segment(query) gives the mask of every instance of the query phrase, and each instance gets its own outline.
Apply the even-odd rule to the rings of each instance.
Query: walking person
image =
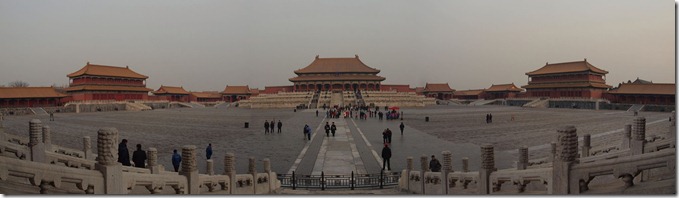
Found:
[[[486,114],[486,123],[489,123],[489,114]]]
[[[138,144],[136,145],[137,149],[133,154],[133,155],[132,159],[135,164],[135,167],[141,168],[145,168],[145,162],[147,159],[146,153],[142,148],[141,144]]]
[[[435,157],[435,155],[432,155],[429,164],[430,170],[433,172],[440,172],[441,168],[441,164],[440,163]]]
[[[404,127],[405,127],[402,121],[401,124],[399,126],[401,133],[401,135],[403,135]]]
[[[332,122],[332,125],[330,129],[333,136],[334,138],[337,128],[334,122]]]
[[[390,159],[392,155],[391,149],[390,149],[388,144],[385,143],[383,148],[382,151],[381,155],[383,159],[383,165],[382,170],[385,170],[385,167],[387,170],[391,170],[390,167]]]
[[[211,142],[206,149],[206,157],[208,160],[212,158],[211,157],[213,153],[212,147],[211,146]]]
[[[305,127],[305,133],[307,137],[308,140],[312,139],[311,138],[311,130],[309,126],[307,124]]]
[[[54,114],[51,110],[49,114],[50,116],[50,121],[54,121]]]
[[[326,125],[324,126],[325,132],[327,137],[329,137],[329,135],[331,128],[328,121],[327,123],[326,121]]]
[[[317,109],[316,111],[315,114],[316,112],[316,117],[318,117],[319,111]]]
[[[131,166],[128,148],[127,147],[127,140],[125,139],[123,139],[119,145],[118,148],[118,162],[125,166]]]
[[[489,114],[489,122],[492,123],[492,114]]]
[[[264,126],[265,128],[265,133],[266,135],[269,131],[269,124],[268,120],[265,120]]]
[[[282,122],[279,120],[277,124],[278,132],[279,133],[281,133],[282,126]]]

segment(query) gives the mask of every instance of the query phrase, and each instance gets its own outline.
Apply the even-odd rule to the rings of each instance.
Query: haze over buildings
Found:
[[[96,1],[0,1],[0,85],[16,80],[28,81],[32,86],[64,85],[68,83],[67,74],[84,66],[88,61],[95,64],[123,66],[128,65],[135,71],[149,76],[147,87],[155,89],[161,85],[182,86],[187,90],[223,90],[226,85],[248,85],[254,88],[277,85],[292,85],[288,79],[295,76],[292,71],[308,66],[316,57],[352,57],[357,53],[365,64],[380,69],[386,84],[407,84],[424,87],[425,82],[448,83],[457,90],[487,88],[493,83],[514,83],[519,86],[527,84],[526,72],[532,71],[548,62],[587,61],[610,72],[605,80],[610,86],[638,77],[655,82],[675,82],[675,37],[674,2],[670,1],[512,1]]]

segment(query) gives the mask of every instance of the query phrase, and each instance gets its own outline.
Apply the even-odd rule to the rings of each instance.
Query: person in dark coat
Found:
[[[175,172],[178,172],[180,164],[182,159],[181,160],[181,155],[178,154],[176,148],[173,152],[172,158],[172,162]]]
[[[401,133],[401,135],[403,135],[404,127],[405,127],[402,121],[401,124],[399,126]]]
[[[489,114],[489,123],[492,123],[492,114]]]
[[[391,170],[390,167],[390,159],[392,155],[391,150],[389,147],[389,145],[385,143],[383,148],[382,151],[381,155],[383,159],[383,166],[382,170],[385,170],[385,167],[387,170]]]
[[[279,120],[277,124],[278,132],[279,133],[281,133],[282,125],[283,125],[281,121]]]
[[[211,142],[206,149],[206,157],[208,160],[212,158],[211,157],[213,153],[212,147],[211,146]]]
[[[131,166],[128,148],[127,149],[126,143],[127,145],[127,140],[125,139],[123,139],[119,145],[118,148],[118,162],[125,166]]]
[[[315,114],[316,112],[316,117],[318,117],[318,115],[319,111],[317,109],[316,111]]]
[[[147,159],[146,152],[142,150],[141,145],[142,144],[138,144],[136,145],[137,149],[138,150],[134,151],[132,159],[135,164],[135,167],[141,168],[145,168],[145,162]]]
[[[333,136],[334,138],[337,128],[334,122],[332,122],[332,125],[330,129]]]
[[[383,136],[383,143],[385,143],[386,144],[388,139],[387,130],[385,129],[382,134]]]
[[[434,172],[440,172],[441,168],[441,164],[440,163],[435,157],[435,155],[432,155],[431,158],[429,165],[431,171]]]
[[[269,124],[268,120],[265,120],[264,126],[265,128],[265,133],[266,135],[269,131]]]
[[[325,132],[327,137],[329,137],[330,130],[331,128],[328,121],[327,123],[326,121],[326,125],[324,126]]]
[[[389,143],[391,143],[392,137],[392,131],[388,128],[386,129],[387,141]]]
[[[308,140],[312,139],[311,138],[311,128],[307,125],[305,125],[305,135],[306,135]]]
[[[275,121],[273,120],[271,121],[269,127],[270,125],[270,133],[274,133],[275,131]]]

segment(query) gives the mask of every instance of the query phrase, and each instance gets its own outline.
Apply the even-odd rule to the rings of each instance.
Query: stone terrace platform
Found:
[[[531,160],[546,155],[550,141],[554,140],[556,127],[569,124],[576,125],[579,133],[591,133],[593,150],[606,146],[608,142],[618,142],[621,133],[620,129],[635,117],[626,112],[560,109],[528,109],[513,107],[493,106],[468,107],[464,106],[435,106],[415,109],[404,109],[405,132],[401,136],[398,126],[402,120],[380,120],[371,117],[366,120],[350,119],[326,119],[322,111],[317,118],[313,109],[295,112],[291,110],[267,110],[234,108],[170,109],[139,112],[117,112],[70,114],[56,114],[56,122],[45,121],[53,130],[53,143],[79,149],[82,136],[95,136],[98,127],[116,126],[120,132],[120,137],[130,140],[128,147],[140,143],[146,148],[153,147],[158,148],[159,163],[171,168],[170,159],[172,149],[178,149],[187,144],[199,145],[197,158],[199,171],[203,172],[206,166],[204,150],[207,143],[212,143],[216,161],[221,161],[220,156],[227,152],[239,153],[236,157],[236,168],[239,173],[247,171],[247,158],[251,156],[257,159],[270,158],[272,162],[272,170],[279,173],[288,173],[293,170],[298,174],[317,174],[321,171],[334,174],[351,174],[344,172],[353,170],[357,172],[378,173],[381,167],[382,131],[389,127],[393,132],[392,145],[392,171],[399,171],[405,168],[405,158],[411,156],[416,159],[423,155],[441,157],[441,151],[448,150],[452,152],[454,170],[460,170],[462,165],[459,158],[469,157],[469,168],[472,172],[480,167],[480,144],[489,143],[495,145],[496,167],[500,169],[513,167],[517,158],[516,149],[523,145],[529,146]],[[647,130],[650,135],[671,130],[666,122],[671,113],[640,112],[647,118]],[[29,120],[34,118],[48,120],[46,116],[27,116],[5,117],[5,131],[10,134],[26,136],[25,129]],[[283,132],[265,135],[262,127],[264,120],[283,121]],[[322,128],[326,121],[336,123],[338,130],[335,137],[326,137]],[[314,134],[311,141],[302,138],[302,129],[305,123],[311,126]],[[487,125],[483,119],[486,113],[492,113],[494,122]],[[249,122],[251,128],[243,128],[244,122]],[[215,172],[223,172],[220,166],[215,166]],[[424,122],[424,116],[430,116],[430,122]],[[516,120],[509,121],[513,114]]]

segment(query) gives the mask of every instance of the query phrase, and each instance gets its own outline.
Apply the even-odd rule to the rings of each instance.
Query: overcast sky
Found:
[[[352,57],[357,53],[366,65],[382,70],[378,75],[387,78],[382,84],[409,84],[413,87],[422,86],[427,82],[448,83],[456,90],[486,88],[493,84],[514,83],[518,86],[527,85],[527,73],[550,63],[588,60],[591,64],[608,71],[607,84],[615,86],[620,82],[640,78],[657,82],[675,82],[675,2],[666,0],[571,0],[565,1],[523,0],[476,0],[408,1],[386,0],[300,1],[284,0],[196,1],[72,1],[0,0],[0,85],[16,80],[28,81],[32,86],[62,85],[69,83],[66,75],[83,67],[87,63],[120,66],[129,65],[134,71],[149,76],[146,86],[155,90],[161,85],[182,86],[188,90],[223,90],[226,85],[248,85],[255,88],[293,84],[287,80],[295,75],[293,71],[311,63],[316,55],[323,57]]]

